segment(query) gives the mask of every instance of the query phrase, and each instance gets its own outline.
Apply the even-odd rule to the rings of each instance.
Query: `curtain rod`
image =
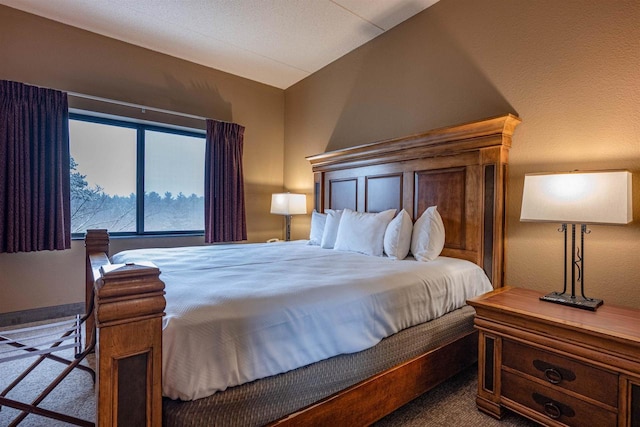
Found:
[[[73,92],[67,92],[68,95],[75,97],[119,105],[134,108],[140,109],[143,113],[147,110],[171,115],[175,115],[198,120],[208,120],[208,118],[189,114],[152,107],[120,101],[84,94]]]
[[[64,92],[70,96],[91,100],[108,103],[134,108],[140,109],[143,111],[148,110],[166,114],[199,120],[209,120],[210,118],[178,112],[152,107],[110,99],[75,92],[67,91],[60,89],[52,89]],[[49,88],[31,83],[19,82],[20,83],[32,86],[49,89]]]

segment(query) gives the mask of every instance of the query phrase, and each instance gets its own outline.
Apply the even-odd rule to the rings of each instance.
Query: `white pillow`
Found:
[[[445,240],[445,234],[444,225],[441,217],[437,210],[436,205],[428,208],[414,224],[411,242],[411,251],[416,260],[421,261],[431,261],[437,258],[440,254],[444,246]]]
[[[340,222],[335,243],[334,249],[338,250],[356,252],[376,256],[382,256],[383,252],[383,244],[385,231],[389,223],[394,217],[396,210],[392,209],[377,213],[370,213],[356,212],[349,209],[344,209]]]
[[[308,245],[320,245],[322,241],[323,233],[325,226],[326,222],[327,214],[318,213],[315,209],[312,212],[310,233]]]
[[[335,243],[339,225],[343,210],[326,209],[325,212],[327,215],[320,246],[326,249],[330,249],[334,248]]]
[[[413,227],[413,223],[409,214],[403,209],[389,224],[384,235],[384,251],[389,258],[402,260],[408,255],[411,245],[411,239]]]

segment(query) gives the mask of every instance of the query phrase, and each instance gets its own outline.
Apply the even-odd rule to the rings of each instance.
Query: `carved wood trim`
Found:
[[[358,167],[369,165],[399,161],[404,161],[417,158],[442,156],[480,149],[499,145],[510,149],[512,136],[516,127],[521,121],[520,117],[510,114],[478,121],[432,130],[424,133],[366,144],[307,157],[312,166],[314,172],[321,170],[328,171],[337,168]]]

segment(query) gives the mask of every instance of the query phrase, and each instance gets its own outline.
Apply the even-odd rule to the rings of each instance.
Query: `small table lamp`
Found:
[[[302,214],[307,214],[306,205],[306,196],[303,194],[277,193],[272,195],[271,208],[270,213],[275,214],[284,215],[286,222],[286,241],[290,241],[290,229],[291,215]]]
[[[591,233],[586,224],[626,224],[632,221],[632,174],[627,171],[598,171],[596,172],[579,172],[536,174],[525,174],[521,215],[520,221],[547,222],[557,222],[562,224],[558,231],[564,232],[564,288],[562,292],[552,292],[539,299],[594,311],[604,302],[600,299],[589,298],[584,295],[584,234]],[[567,224],[571,224],[571,254],[569,258],[567,243]],[[571,295],[567,294],[568,266],[570,262],[571,268]],[[580,246],[576,247],[576,225],[580,225]],[[576,295],[576,281],[580,281],[581,295]]]

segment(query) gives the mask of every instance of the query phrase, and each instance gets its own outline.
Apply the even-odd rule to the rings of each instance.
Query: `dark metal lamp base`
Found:
[[[556,292],[552,292],[540,298],[540,300],[544,301],[551,302],[574,307],[592,311],[596,311],[599,306],[603,304],[603,300],[590,298],[585,298],[581,296],[574,296],[563,293]]]

